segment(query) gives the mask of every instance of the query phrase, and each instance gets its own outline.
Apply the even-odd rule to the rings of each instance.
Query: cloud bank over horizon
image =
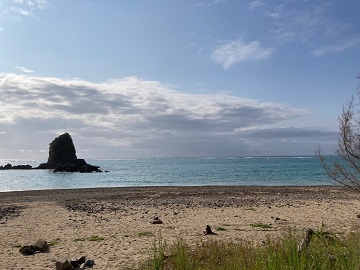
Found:
[[[2,97],[0,108],[0,150],[4,158],[47,158],[48,144],[61,133],[68,132],[72,135],[79,157],[96,157],[100,158],[166,156],[220,156],[313,154],[319,143],[331,146],[336,139],[336,132],[320,127],[303,125],[311,118],[311,112],[305,109],[269,102],[265,102],[224,94],[192,94],[178,91],[171,87],[160,82],[140,79],[136,77],[129,77],[97,83],[86,80],[37,76],[30,74],[1,73],[0,78],[0,93]]]

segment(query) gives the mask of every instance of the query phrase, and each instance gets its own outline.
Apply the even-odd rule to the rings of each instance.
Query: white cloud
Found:
[[[30,7],[43,8],[47,6],[48,5],[48,1],[46,0],[13,0],[14,3],[20,5],[22,5]]]
[[[33,13],[22,8],[16,7],[11,7],[10,10],[14,13],[18,15],[25,16],[34,16]]]
[[[211,60],[218,64],[222,65],[224,69],[228,69],[232,66],[238,63],[246,61],[256,61],[268,58],[273,54],[274,50],[273,48],[266,48],[262,47],[258,41],[254,41],[246,44],[244,44],[242,40],[238,38],[238,40],[229,41],[224,43],[220,46],[213,50],[211,57]]]
[[[249,4],[249,9],[257,11],[265,17],[269,19],[268,23],[272,39],[279,43],[287,43],[292,42],[301,43],[307,46],[313,55],[321,55],[332,52],[341,51],[351,47],[352,45],[346,46],[342,46],[341,40],[345,43],[349,40],[357,39],[352,30],[356,26],[351,23],[351,19],[346,21],[336,15],[336,10],[338,3],[333,1],[290,1],[284,1],[280,4],[274,4],[270,2],[265,3],[261,1],[254,1]]]
[[[48,5],[48,1],[46,0],[13,0],[2,7],[1,12],[0,10],[0,15],[3,15],[4,18],[10,18],[14,19],[18,21],[21,21],[23,17],[36,18],[38,17],[36,15],[38,10],[46,8]]]
[[[345,42],[341,43],[318,48],[312,51],[312,52],[315,56],[320,57],[326,54],[336,53],[341,52],[350,48],[352,48],[360,44],[360,38],[355,38]]]
[[[290,2],[277,6],[266,14],[273,19],[274,19],[272,28],[273,38],[279,41],[288,42],[297,41],[307,43],[314,38],[324,34],[325,30],[335,27],[335,22],[330,22],[325,15],[327,8],[326,4],[314,6],[303,2],[300,6]]]
[[[179,92],[156,81],[147,81],[133,77],[97,83],[76,79],[68,79],[10,74],[0,74],[0,128],[3,140],[0,141],[0,148],[3,155],[12,153],[13,149],[30,149],[32,153],[45,154],[41,150],[58,134],[66,131],[72,134],[78,149],[84,154],[93,157],[137,156],[139,152],[143,156],[161,155],[165,156],[206,155],[236,155],[247,154],[249,141],[258,138],[260,146],[264,147],[279,140],[302,136],[310,137],[311,131],[303,132],[301,127],[294,132],[280,128],[266,137],[263,132],[241,133],[243,129],[263,130],[280,127],[286,122],[296,123],[296,119],[307,117],[308,111],[277,104],[257,101],[234,96],[218,94],[192,94]],[[322,134],[315,130],[313,134]],[[262,139],[267,141],[262,144]]]
[[[34,73],[34,70],[29,69],[24,67],[16,66],[14,67],[21,72],[26,73]]]
[[[253,1],[249,3],[249,9],[252,10],[260,8],[266,5],[265,4],[263,1],[259,0],[256,1]]]
[[[212,0],[214,1],[207,2],[203,2],[196,4],[196,7],[209,7],[220,4],[224,4],[227,2],[224,0]]]
[[[42,9],[47,7],[48,5],[48,1],[46,0],[33,0],[33,3],[36,3],[34,4],[38,7],[36,8]],[[30,2],[29,0],[28,2]]]

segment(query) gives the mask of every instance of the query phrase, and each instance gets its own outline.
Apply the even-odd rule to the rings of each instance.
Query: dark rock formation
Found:
[[[37,169],[54,169],[54,172],[79,172],[83,173],[96,172],[101,172],[100,168],[86,163],[85,159],[77,159],[75,147],[73,143],[72,139],[69,133],[64,133],[58,137],[53,140],[50,144],[49,151],[49,157],[47,163],[43,163],[38,166]]]
[[[9,219],[11,217],[18,217],[20,214],[23,208],[23,207],[20,206],[10,205],[11,206],[3,207],[0,206],[0,220],[3,219]]]
[[[46,240],[40,238],[36,240],[35,244],[22,246],[19,250],[20,253],[27,256],[28,255],[33,255],[37,253],[44,252],[48,252],[49,250],[49,246],[46,241]]]
[[[71,260],[70,262],[73,268],[77,269],[79,267],[86,262],[86,256],[82,256],[80,259],[76,260]]]
[[[0,170],[14,170],[18,169],[19,171],[19,169],[24,170],[32,169],[32,166],[30,165],[14,165],[14,166],[9,163],[3,166],[0,166]]]
[[[82,256],[80,259],[76,260],[71,260],[67,259],[64,261],[56,261],[55,266],[56,264],[56,270],[69,270],[86,269],[93,268],[94,265],[96,265],[94,260],[87,260],[86,262],[86,256]]]
[[[73,143],[73,141],[69,133],[64,133],[58,137],[53,140],[50,144],[49,151],[49,155],[47,163],[40,164],[39,168],[50,169],[54,169],[60,164],[72,163],[73,161],[77,159],[75,147]]]
[[[96,265],[94,260],[90,259],[86,261],[84,265],[86,267],[90,267],[91,268],[95,265]]]
[[[30,255],[34,255],[36,251],[34,246],[32,245],[28,245],[26,246],[22,246],[19,250],[20,253],[26,256]]]
[[[62,262],[60,261],[56,261],[56,270],[75,270],[75,268],[73,268],[69,260],[66,260]]]
[[[150,223],[155,224],[163,224],[163,223],[162,219],[161,221],[159,217],[154,217],[153,221]]]
[[[54,172],[78,172],[82,173],[97,172],[102,172],[100,168],[97,166],[91,165],[86,163],[84,159],[77,159],[75,160],[74,160],[70,163],[62,164],[58,164],[58,165],[54,170]]]
[[[208,226],[207,224],[206,229],[204,233],[204,235],[216,235],[218,234],[214,233],[209,225]]]
[[[86,163],[85,159],[77,159],[75,147],[72,139],[69,133],[64,133],[58,137],[53,140],[50,144],[48,161],[46,163],[42,163],[37,167],[34,168],[30,165],[15,165],[7,164],[3,166],[0,166],[0,170],[13,170],[20,169],[24,170],[35,169],[52,169],[56,172],[78,172],[82,173],[97,172],[102,172],[98,166],[91,165]]]

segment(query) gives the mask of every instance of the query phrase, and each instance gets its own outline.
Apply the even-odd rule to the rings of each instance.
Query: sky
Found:
[[[50,141],[66,131],[72,136],[79,158],[176,157],[206,156],[313,155],[319,146],[326,155],[336,152],[338,133],[338,118],[346,101],[355,93],[358,82],[360,47],[360,2],[356,0],[339,1],[297,0],[250,1],[226,0],[122,0],[91,1],[83,0],[0,0],[0,158],[33,159],[47,159]]]

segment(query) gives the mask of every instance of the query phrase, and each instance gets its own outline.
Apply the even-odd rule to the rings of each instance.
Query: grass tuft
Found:
[[[61,240],[60,238],[55,238],[57,239],[54,239],[50,241],[49,241],[48,245],[50,246],[54,246],[59,244]]]
[[[266,229],[271,228],[273,227],[269,224],[257,223],[253,223],[255,224],[250,224],[250,226],[255,228],[259,228]]]
[[[100,236],[95,235],[90,237],[87,239],[90,241],[101,241],[105,240],[105,238]]]
[[[139,231],[138,236],[151,236],[154,234],[151,232],[145,231],[144,232],[140,232]]]
[[[204,242],[194,248],[189,245],[184,240],[179,239],[167,249],[163,240],[159,239],[154,245],[154,249],[150,258],[146,263],[143,263],[139,269],[144,270],[154,269],[195,270],[202,269],[215,270],[230,269],[228,270],[244,269],[255,270],[270,269],[299,270],[306,269],[310,270],[315,269],[325,269],[329,270],[346,269],[360,269],[360,233],[354,233],[340,239],[333,233],[322,230],[318,230],[315,234],[306,252],[298,253],[297,245],[301,242],[303,235],[295,235],[290,232],[282,238],[272,239],[268,238],[266,242],[262,245],[254,245],[245,241],[241,241],[236,243],[223,241],[217,241],[213,240]],[[334,236],[337,240],[332,242],[328,240],[330,235]],[[165,251],[168,251],[171,255],[165,257]]]

